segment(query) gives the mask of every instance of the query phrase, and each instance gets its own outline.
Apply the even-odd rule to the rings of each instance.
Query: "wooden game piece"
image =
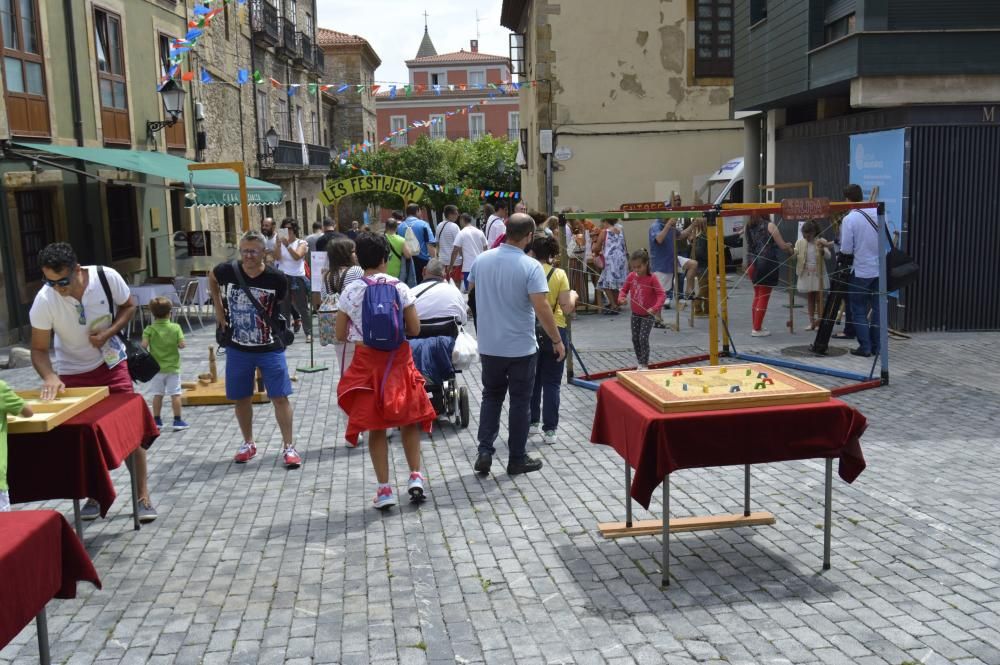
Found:
[[[768,377],[768,374],[765,372],[758,372],[757,377],[759,379],[763,379]]]
[[[681,370],[674,370],[672,376],[676,377],[677,376],[681,376],[683,375],[683,371]]]
[[[695,368],[694,370],[694,374],[697,375],[702,375],[703,373],[703,371],[699,368]]]
[[[725,367],[720,367],[719,370],[719,374],[726,374],[727,372],[727,368]]]
[[[710,390],[708,385],[704,385],[703,387],[702,385],[702,392],[705,393],[709,393],[710,391]]]
[[[770,378],[765,377],[762,382],[769,385],[774,385],[774,380]]]
[[[688,389],[688,384],[684,383],[682,386],[683,391],[687,391]]]
[[[209,347],[209,372],[211,376],[211,382],[218,382],[217,367],[215,349],[214,347]]]
[[[733,385],[732,387],[731,385],[729,392],[732,393],[737,393],[741,392],[741,389],[739,385]]]
[[[754,388],[755,390],[762,389],[766,389],[766,385],[763,381],[755,383]]]
[[[670,379],[666,379],[665,382],[665,386],[668,387],[670,386]]]
[[[752,369],[746,369],[746,371],[745,375],[747,376],[751,376],[752,374]]]

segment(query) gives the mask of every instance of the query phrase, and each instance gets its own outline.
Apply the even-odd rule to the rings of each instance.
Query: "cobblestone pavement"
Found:
[[[672,538],[672,586],[659,589],[659,537],[604,541],[596,532],[597,522],[623,519],[621,461],[609,447],[588,444],[595,394],[565,385],[558,444],[529,444],[546,463],[542,472],[509,478],[496,463],[494,475],[481,479],[472,472],[480,386],[476,370],[463,375],[473,398],[472,421],[467,431],[442,422],[423,443],[430,500],[420,507],[404,505],[383,515],[369,507],[375,479],[365,450],[343,446],[333,371],[298,375],[294,405],[302,469],[287,472],[279,462],[280,441],[269,404],[255,407],[260,456],[245,467],[231,464],[239,436],[230,408],[188,408],[189,431],[164,434],[150,452],[150,486],[160,518],[137,533],[131,530],[125,468],[113,472],[120,494],[107,519],[89,524],[85,541],[105,586],[99,591],[81,583],[76,600],[51,602],[48,611],[54,663],[691,663],[1000,664],[1000,500],[998,432],[1000,386],[990,352],[1000,339],[997,334],[927,334],[892,342],[891,386],[846,396],[871,422],[862,442],[869,467],[853,485],[834,481],[833,570],[821,572],[823,462],[814,460],[753,467],[754,507],[776,513],[775,526],[680,534]],[[733,468],[682,471],[672,483],[673,515],[731,512],[742,504],[743,473]],[[579,316],[574,324],[577,346],[589,370],[609,369],[633,362],[625,317]],[[738,347],[777,356],[785,347],[808,344],[805,334],[750,339],[744,314],[750,303],[740,290],[731,302]],[[654,357],[666,358],[706,351],[705,321],[685,322],[681,332],[654,331]],[[2,663],[38,662],[33,625],[0,652]],[[192,335],[183,354],[187,376],[206,370],[209,332]],[[398,441],[390,450],[397,487],[405,484],[405,462]],[[30,369],[0,373],[18,388],[37,383]],[[864,371],[864,361],[848,355],[817,362]],[[777,297],[770,307],[771,330],[780,328],[786,313]],[[307,348],[299,342],[290,353],[293,365],[308,363]],[[71,504],[63,501],[18,507],[54,508],[69,516]],[[637,519],[660,517],[657,491],[649,514],[639,508]],[[332,354],[317,347],[320,361],[333,365]]]

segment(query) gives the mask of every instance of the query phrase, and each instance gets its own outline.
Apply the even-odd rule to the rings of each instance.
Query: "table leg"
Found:
[[[831,541],[832,501],[832,478],[833,458],[826,458],[825,488],[824,541],[823,569],[828,571],[831,567],[830,559]]]
[[[80,503],[79,499],[74,499],[73,501],[74,523],[75,529],[80,540],[83,541],[84,527],[81,516]]]
[[[48,637],[47,622],[45,609],[44,606],[36,616],[36,628],[39,651],[39,658],[41,665],[50,665],[51,661]]]
[[[631,469],[630,464],[627,459],[625,462],[625,488],[626,510],[626,527],[631,528],[633,524],[632,519],[632,502],[630,492],[630,488],[632,483],[631,476]]]
[[[133,514],[134,530],[140,530],[140,523],[138,517],[138,494],[136,482],[136,478],[134,464],[134,459],[135,451],[125,459],[126,466],[129,472]]]
[[[744,517],[749,517],[751,513],[750,510],[750,465],[746,463],[745,468],[744,514]]]
[[[669,473],[664,478],[662,486],[663,488],[663,506],[662,529],[663,548],[662,555],[662,575],[661,586],[665,587],[669,586],[669,534],[670,528],[669,505]]]

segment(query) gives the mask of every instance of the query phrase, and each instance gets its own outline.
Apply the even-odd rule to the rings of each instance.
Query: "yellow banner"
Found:
[[[377,175],[369,175],[333,181],[317,196],[324,205],[332,205],[343,198],[362,193],[371,193],[378,192],[398,195],[406,202],[417,201],[423,198],[424,192],[415,183],[394,177]]]

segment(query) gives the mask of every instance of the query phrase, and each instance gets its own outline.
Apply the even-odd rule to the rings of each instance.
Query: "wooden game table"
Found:
[[[712,411],[662,413],[616,380],[609,380],[599,387],[591,442],[612,446],[625,460],[626,522],[599,524],[601,534],[608,538],[663,533],[662,585],[669,585],[669,533],[775,523],[771,513],[750,511],[750,465],[755,464],[817,458],[825,458],[826,466],[823,568],[829,570],[833,458],[839,458],[839,475],[847,482],[853,482],[866,466],[859,440],[867,426],[865,416],[836,398],[823,402]],[[743,464],[745,477],[743,514],[669,519],[669,474],[681,469],[726,466]],[[632,521],[631,499],[648,508],[652,493],[662,481],[664,515],[661,520]]]
[[[16,511],[0,514],[0,600],[0,648],[6,645],[34,618],[37,625],[40,662],[45,665],[50,662],[45,606],[53,597],[69,599],[75,598],[77,581],[89,581],[100,589],[101,583],[89,557],[66,521],[57,511]]]
[[[148,447],[160,433],[142,396],[135,393],[114,393],[47,432],[8,434],[8,479],[11,503],[69,498],[73,500],[75,528],[82,540],[84,524],[80,518],[80,499],[93,498],[99,503],[101,517],[105,516],[116,497],[116,491],[109,472],[125,462],[130,474],[134,529],[139,530],[137,492],[134,473],[133,455],[140,446]]]

